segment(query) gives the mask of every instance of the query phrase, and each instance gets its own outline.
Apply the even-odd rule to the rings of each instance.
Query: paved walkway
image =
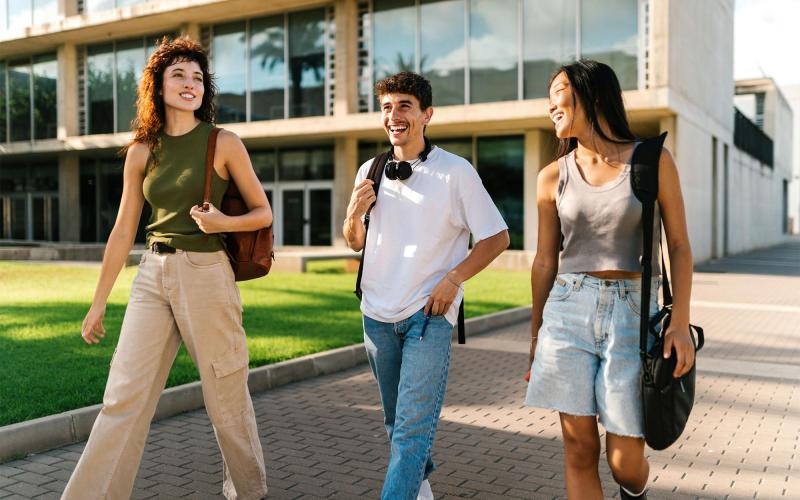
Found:
[[[713,264],[714,273],[695,274],[693,320],[707,329],[707,344],[699,359],[698,399],[687,431],[677,444],[663,452],[648,452],[651,463],[651,498],[800,498],[800,248],[800,241]],[[455,346],[449,389],[434,451],[440,469],[430,479],[437,498],[562,498],[562,447],[557,417],[553,412],[524,407],[521,403],[526,385],[521,379],[527,355],[528,324],[469,339],[466,346]],[[339,498],[344,499],[377,498],[388,454],[376,387],[366,366],[258,394],[254,399],[267,461],[271,499]],[[220,498],[221,459],[206,415],[202,409],[153,424],[133,498]],[[84,445],[80,443],[0,465],[0,499],[58,498]],[[602,475],[607,496],[617,495],[607,467],[603,464]]]

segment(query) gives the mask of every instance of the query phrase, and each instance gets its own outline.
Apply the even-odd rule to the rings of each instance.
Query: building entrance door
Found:
[[[58,240],[58,195],[54,193],[20,193],[18,194],[5,194],[0,196],[0,238],[16,240],[52,241]]]
[[[286,183],[277,190],[276,209],[278,215],[275,226],[276,239],[277,245],[288,246],[324,246],[331,245],[333,240],[332,233],[333,224],[332,215],[332,182],[311,182],[309,183]]]

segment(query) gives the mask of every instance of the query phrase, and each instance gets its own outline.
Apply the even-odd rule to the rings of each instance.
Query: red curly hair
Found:
[[[213,76],[209,70],[208,56],[200,44],[186,36],[171,39],[165,36],[158,43],[156,49],[150,56],[144,69],[141,81],[138,88],[136,105],[137,109],[136,117],[132,120],[133,140],[122,150],[122,154],[135,142],[146,144],[152,152],[157,148],[160,134],[165,124],[165,107],[162,93],[163,83],[163,74],[168,67],[176,63],[187,61],[195,62],[199,65],[203,75],[204,94],[201,105],[194,113],[195,117],[204,122],[214,123],[215,119],[214,99],[217,90]]]

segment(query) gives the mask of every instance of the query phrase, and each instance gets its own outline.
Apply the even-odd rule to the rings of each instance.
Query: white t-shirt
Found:
[[[470,232],[476,243],[508,228],[485,188],[477,172],[465,159],[434,146],[426,161],[413,165],[414,173],[405,181],[387,179],[384,171],[376,204],[372,209],[364,256],[361,310],[363,314],[378,321],[395,323],[409,317],[424,306],[437,283],[467,256]],[[457,323],[458,309],[464,293],[460,291],[445,317],[451,324]],[[373,160],[369,160],[360,167],[355,180],[356,185],[366,178]]]

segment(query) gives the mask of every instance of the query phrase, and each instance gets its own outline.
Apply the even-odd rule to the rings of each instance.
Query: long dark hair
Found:
[[[584,59],[573,63],[562,66],[554,72],[549,81],[548,89],[556,77],[563,72],[568,79],[572,88],[573,98],[577,95],[585,112],[590,125],[596,134],[607,141],[622,144],[637,140],[630,129],[625,112],[620,85],[617,76],[609,66],[603,63],[588,59]],[[573,138],[560,139],[557,152],[557,157],[562,157],[577,147],[577,139]],[[604,133],[600,125],[599,116],[603,117],[608,125],[612,134],[622,140],[611,138]]]
[[[133,140],[120,151],[123,155],[134,142],[146,143],[152,151],[158,147],[159,135],[165,124],[165,105],[161,93],[164,72],[168,66],[185,61],[197,62],[203,74],[204,95],[201,106],[193,113],[199,120],[210,123],[215,122],[214,98],[217,90],[213,76],[209,70],[208,55],[199,43],[184,36],[173,39],[165,37],[159,41],[155,50],[148,59],[138,88],[136,116],[132,122]]]

